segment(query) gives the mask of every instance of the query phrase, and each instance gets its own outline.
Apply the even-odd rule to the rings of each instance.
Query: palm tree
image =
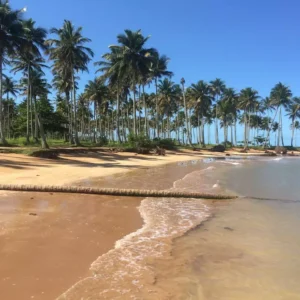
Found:
[[[294,97],[293,96],[291,104],[290,102],[287,108],[288,114],[288,115],[292,122],[291,126],[292,130],[291,145],[291,147],[293,147],[294,135],[295,129],[295,125],[296,119],[300,117],[300,98],[298,97]]]
[[[215,103],[215,140],[216,144],[219,144],[218,124],[218,119],[217,108],[218,102],[222,94],[226,87],[224,81],[219,78],[216,78],[216,79],[210,82],[212,95],[214,97]]]
[[[156,50],[152,48],[145,48],[146,43],[151,36],[144,37],[141,32],[141,30],[133,31],[129,30],[125,30],[125,34],[118,34],[117,39],[119,45],[110,46],[111,49],[115,49],[115,53],[116,52],[120,54],[120,60],[118,66],[120,77],[124,80],[122,81],[130,83],[133,94],[133,130],[135,135],[137,133],[136,120],[136,86],[140,80],[142,78],[148,74],[150,65],[153,60],[156,53]]]
[[[282,113],[282,107],[287,108],[290,103],[292,95],[292,93],[289,87],[279,82],[271,91],[270,97],[271,99],[271,103],[277,108],[275,116],[275,118],[277,113],[279,110],[279,126],[277,140],[277,146],[281,145],[280,144],[280,137],[281,139],[282,145],[284,146],[283,132]]]
[[[177,99],[180,98],[180,93],[181,93],[179,85],[177,85],[169,79],[165,78],[164,80],[160,80],[158,85],[159,101],[159,106],[163,107],[163,110],[167,117],[167,128],[168,138],[170,138],[170,119],[175,108],[175,104]]]
[[[10,109],[9,96],[11,95],[15,97],[16,97],[19,92],[19,88],[17,87],[16,82],[13,78],[9,77],[5,77],[4,81],[3,82],[3,95],[7,94],[7,106],[8,110],[7,115],[7,128],[8,138],[10,138]]]
[[[3,88],[2,84],[3,74],[3,67],[8,61],[7,59],[21,51],[26,42],[23,36],[24,30],[21,22],[22,14],[25,10],[12,10],[9,4],[8,0],[0,0],[0,35],[1,39],[0,46],[0,138],[2,144],[6,144],[3,128],[3,121],[2,102]]]
[[[40,67],[45,67],[47,66],[40,64],[44,61],[41,55],[40,49],[46,51],[47,48],[45,44],[45,40],[47,35],[47,30],[43,28],[39,27],[35,27],[35,21],[31,19],[27,20],[23,20],[22,23],[24,31],[24,38],[26,43],[21,53],[19,53],[14,64],[18,64],[14,69],[14,71],[25,71],[28,77],[28,85],[31,86],[30,76],[30,72],[34,69],[39,70]],[[27,142],[29,142],[29,112],[31,109],[31,129],[32,127],[32,101],[29,87],[27,98]],[[35,66],[40,63],[38,68]]]
[[[59,29],[55,28],[51,29],[50,33],[56,35],[58,39],[50,39],[45,43],[50,47],[49,51],[50,57],[54,62],[53,71],[60,73],[61,77],[65,79],[65,75],[69,75],[72,85],[73,114],[73,125],[75,145],[79,145],[76,110],[76,90],[75,77],[77,72],[82,71],[88,71],[87,65],[90,61],[94,54],[90,48],[83,46],[87,43],[91,41],[91,40],[82,36],[82,27],[77,28],[69,21],[65,20],[62,28]]]
[[[199,134],[199,141],[201,141],[202,146],[205,147],[204,131],[205,121],[205,117],[209,115],[210,109],[212,102],[211,88],[207,83],[202,80],[201,80],[196,84],[192,84],[190,88],[187,91],[188,98],[191,99],[191,103],[196,113],[198,118]],[[200,127],[200,119],[201,121],[201,130]]]
[[[158,97],[158,80],[164,76],[168,77],[172,77],[173,73],[167,70],[170,59],[166,56],[164,55],[160,56],[158,52],[154,52],[153,59],[153,60],[150,67],[150,75],[154,80],[155,84],[156,104],[155,102],[156,110],[156,136],[159,137],[159,116]]]
[[[244,148],[246,149],[248,148],[249,136],[250,115],[250,113],[254,110],[257,105],[259,98],[260,98],[257,91],[249,87],[242,90],[241,90],[239,98],[238,107],[243,110],[244,110]]]
[[[33,134],[33,122],[32,113],[33,109],[32,100],[32,95],[31,88],[32,90],[31,79],[31,74],[33,71],[42,72],[43,74],[42,68],[48,68],[48,66],[44,64],[44,59],[39,55],[34,55],[30,52],[25,52],[21,54],[13,59],[12,62],[13,67],[12,70],[14,73],[18,72],[22,72],[25,77],[26,75],[28,79],[27,82],[28,85],[27,90],[27,129],[26,140],[28,144],[29,142],[29,138],[30,134],[29,127],[30,120],[31,120],[31,124],[32,136]]]
[[[185,84],[185,80],[183,77],[180,82],[182,87],[182,91],[184,107],[185,122],[187,137],[187,141],[190,146],[192,145],[191,134],[190,135],[189,123],[189,119],[187,107],[186,98]]]
[[[21,79],[21,86],[24,86],[24,92],[28,95],[28,86],[31,90],[31,94],[33,99],[33,106],[35,114],[35,132],[34,137],[37,142],[38,140],[38,128],[40,133],[41,139],[41,148],[48,149],[49,147],[47,143],[42,119],[39,112],[37,98],[47,97],[48,94],[51,87],[47,82],[46,78],[43,78],[44,74],[42,71],[33,69],[30,73],[30,79],[26,76]],[[28,83],[29,79],[30,81],[30,86]]]
[[[122,92],[122,84],[125,80],[126,74],[122,73],[121,65],[122,61],[122,48],[111,46],[110,48],[110,52],[104,54],[102,57],[105,60],[94,63],[95,65],[101,67],[95,72],[103,72],[103,78],[108,80],[109,86],[114,89],[115,87],[117,100],[116,105],[116,120],[117,134],[118,142],[121,142],[120,131],[120,95]]]
[[[100,107],[109,96],[109,90],[107,86],[104,83],[103,79],[99,78],[95,78],[93,81],[89,81],[87,85],[86,83],[85,90],[85,95],[86,99],[93,102],[94,104],[94,111],[95,129],[93,130],[94,134],[93,137],[93,141],[96,142],[96,138],[97,138],[96,132],[98,131],[97,114],[99,114],[100,108]],[[100,135],[102,135],[102,131],[100,128]],[[100,120],[100,127],[101,125],[101,118]]]
[[[232,88],[226,88],[223,93],[222,98],[219,102],[217,106],[217,112],[220,117],[221,117],[222,123],[224,130],[224,139],[225,147],[226,147],[228,139],[228,126],[230,122],[230,121],[235,123],[233,124],[236,125],[237,115],[237,106],[238,96],[234,89]],[[236,128],[235,130],[235,141],[236,139]],[[233,136],[232,139],[233,141]]]

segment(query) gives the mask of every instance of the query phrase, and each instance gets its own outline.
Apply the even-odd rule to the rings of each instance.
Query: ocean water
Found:
[[[282,157],[266,159],[237,159],[196,161],[162,168],[145,170],[134,173],[131,177],[120,177],[108,179],[112,186],[153,188],[211,192],[216,193],[237,193],[241,198],[228,201],[202,200],[197,199],[149,198],[142,200],[139,210],[144,220],[144,227],[117,242],[114,249],[96,259],[91,266],[91,275],[77,283],[57,299],[81,300],[106,299],[178,299],[233,300],[237,299],[292,300],[300,299],[300,217],[299,176],[300,160]],[[109,184],[99,181],[91,184]]]

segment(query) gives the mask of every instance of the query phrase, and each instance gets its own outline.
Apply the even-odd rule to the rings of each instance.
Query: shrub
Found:
[[[217,145],[212,148],[211,149],[212,152],[225,152],[225,150],[226,150],[224,145]]]
[[[142,134],[136,136],[133,134],[129,134],[128,139],[128,144],[130,145],[128,146],[133,148],[139,152],[140,149],[148,149],[149,151],[155,147],[154,143],[146,136]]]
[[[176,148],[176,145],[175,140],[169,138],[165,139],[161,139],[155,138],[153,141],[154,146],[157,146],[164,149],[168,150],[172,150]]]

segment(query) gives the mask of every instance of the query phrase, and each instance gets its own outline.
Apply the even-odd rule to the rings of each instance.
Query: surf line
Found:
[[[160,197],[173,198],[192,198],[201,199],[222,200],[226,200],[235,199],[239,197],[234,195],[216,194],[210,194],[194,192],[179,191],[165,190],[150,190],[128,189],[104,188],[79,187],[71,186],[61,186],[27,185],[0,185],[0,190],[7,191],[32,192],[64,193],[77,194],[105,195],[110,196],[110,195],[117,196],[145,197],[155,197],[162,198]]]

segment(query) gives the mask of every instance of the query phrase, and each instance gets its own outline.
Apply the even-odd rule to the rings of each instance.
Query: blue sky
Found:
[[[115,43],[117,34],[126,29],[141,29],[145,35],[151,35],[149,46],[154,47],[171,58],[169,67],[174,73],[173,81],[177,82],[184,76],[188,85],[201,79],[208,81],[219,77],[225,80],[226,84],[238,90],[250,86],[258,90],[261,96],[267,96],[274,85],[280,81],[290,86],[295,95],[300,95],[300,20],[299,16],[300,0],[187,0],[183,1],[171,0],[54,0],[11,0],[11,5],[15,8],[27,7],[26,17],[31,17],[36,20],[38,25],[46,28],[60,27],[65,19],[72,20],[76,26],[84,26],[83,34],[93,40],[90,46],[95,53],[95,61],[100,59],[102,54],[108,51],[108,45]],[[94,68],[91,63],[90,74],[82,74],[81,86],[94,77]]]

